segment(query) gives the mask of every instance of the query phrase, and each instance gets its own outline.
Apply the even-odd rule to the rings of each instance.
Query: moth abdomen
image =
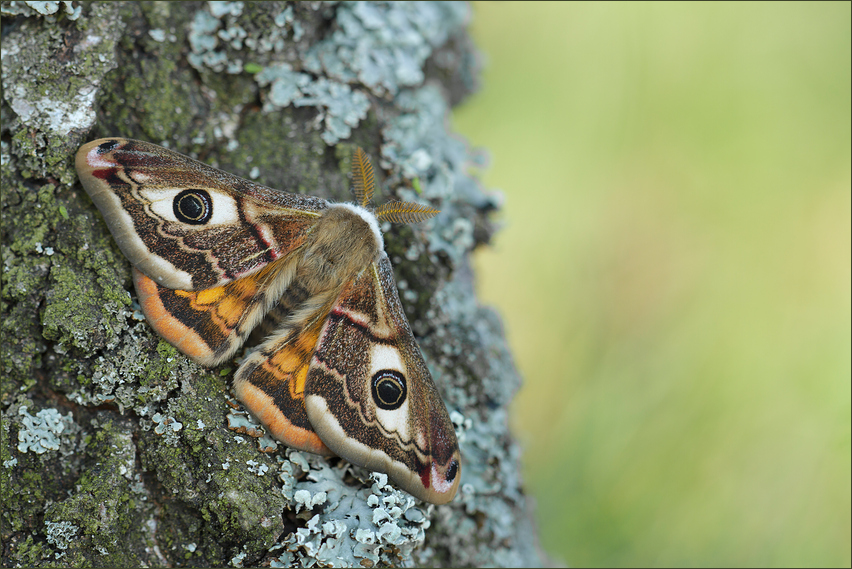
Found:
[[[295,278],[284,291],[283,291],[267,313],[256,329],[255,336],[259,339],[258,334],[267,335],[280,335],[283,328],[289,328],[303,324],[303,322],[294,321],[293,315],[312,298],[316,298],[319,293],[308,289]],[[329,295],[323,295],[324,299]]]

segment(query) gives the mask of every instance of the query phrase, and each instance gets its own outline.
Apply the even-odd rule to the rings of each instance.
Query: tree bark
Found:
[[[494,233],[489,214],[497,205],[466,172],[467,164],[480,159],[446,130],[446,113],[476,85],[476,56],[465,29],[470,7],[459,3],[3,2],[2,199],[2,445],[2,557],[4,566],[493,566],[538,566],[542,561],[519,473],[519,448],[507,430],[507,405],[520,384],[496,313],[476,304],[468,255]],[[82,143],[103,136],[124,136],[158,143],[264,185],[348,202],[344,157],[357,145],[373,157],[382,197],[428,200],[444,212],[424,226],[391,228],[385,238],[407,315],[459,433],[463,463],[461,492],[448,506],[426,506],[374,475],[345,463],[283,449],[262,454],[254,438],[228,428],[245,427],[245,417],[229,406],[228,387],[234,364],[210,370],[192,363],[153,333],[137,310],[128,264],[76,177],[73,155]]]

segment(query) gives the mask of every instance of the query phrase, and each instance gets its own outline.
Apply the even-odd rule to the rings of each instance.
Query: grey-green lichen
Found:
[[[463,2],[355,2],[342,2],[336,14],[334,31],[326,38],[312,46],[305,58],[305,68],[315,74],[324,74],[346,83],[357,82],[367,87],[377,96],[397,93],[401,88],[419,85],[424,79],[423,65],[434,49],[445,43],[449,36],[465,24],[469,16],[469,7]]]
[[[392,487],[384,474],[376,473],[370,474],[371,485],[354,493],[341,493],[341,479],[346,469],[330,469],[327,464],[317,464],[310,470],[304,483],[295,483],[292,495],[297,513],[303,510],[307,521],[305,526],[290,534],[274,548],[273,566],[286,567],[307,565],[314,559],[323,566],[338,567],[397,565],[408,559],[413,551],[423,543],[426,529],[430,526],[428,514],[411,496]]]
[[[28,16],[39,15],[51,18],[48,20],[55,23],[57,15],[64,16],[71,20],[76,20],[81,15],[81,6],[74,7],[73,2],[66,0],[61,1],[17,1],[3,2],[1,14],[4,16]]]
[[[56,522],[46,521],[46,538],[48,543],[61,550],[67,550],[70,544],[75,539],[80,528],[71,523],[66,521],[60,522]],[[64,551],[56,554],[57,558],[64,556]]]
[[[273,25],[262,27],[251,26],[244,16],[244,2],[209,2],[206,10],[199,10],[192,21],[189,41],[192,48],[189,60],[196,69],[238,74],[247,68],[243,47],[248,47],[252,56],[258,58],[250,64],[262,70],[255,76],[259,86],[270,86],[264,105],[266,111],[291,105],[316,107],[322,110],[324,129],[322,137],[330,145],[346,139],[366,116],[370,101],[362,89],[379,97],[396,94],[401,88],[420,84],[424,80],[423,64],[433,51],[465,23],[469,16],[469,9],[464,2],[343,2],[335,6],[334,31],[313,44],[300,43],[305,31],[294,17],[293,6],[287,6],[278,15],[265,14]],[[281,62],[269,57],[269,53],[282,55]],[[293,64],[299,64],[304,72],[294,70]],[[352,88],[349,84],[358,84],[363,89]]]
[[[534,565],[540,563],[518,472],[518,448],[506,430],[506,406],[519,383],[495,313],[476,304],[467,254],[494,231],[486,215],[498,205],[465,171],[482,159],[446,130],[445,113],[473,84],[473,56],[463,28],[470,11],[464,3],[237,2],[177,3],[111,3],[1,2],[4,19],[0,149],[2,232],[0,383],[0,523],[4,566],[219,566]],[[454,503],[428,507],[390,485],[383,475],[276,445],[228,403],[229,372],[200,368],[155,335],[134,306],[129,267],[75,176],[72,158],[81,142],[108,135],[124,135],[160,143],[273,187],[347,200],[346,160],[357,145],[373,153],[381,201],[394,198],[430,202],[444,212],[421,226],[383,228],[405,308],[456,427],[463,455],[462,486]]]
[[[59,436],[74,422],[70,413],[64,417],[55,409],[42,409],[34,416],[29,414],[26,406],[21,406],[18,413],[22,417],[19,428],[17,449],[21,452],[27,452],[31,451],[40,454],[52,450],[59,450],[60,442]]]

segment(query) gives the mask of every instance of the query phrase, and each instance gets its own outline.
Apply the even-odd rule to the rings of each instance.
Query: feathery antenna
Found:
[[[396,223],[414,223],[426,220],[437,215],[440,211],[429,206],[411,202],[404,202],[394,201],[383,204],[376,208],[375,213],[376,217],[381,221],[388,221]]]
[[[392,201],[381,205],[373,211],[378,220],[399,223],[415,223],[426,220],[437,215],[441,211],[428,206],[413,202]],[[352,190],[358,203],[363,207],[367,207],[373,195],[375,184],[372,164],[364,150],[358,147],[352,157],[351,162]]]
[[[372,165],[365,151],[358,146],[351,160],[351,169],[353,189],[357,202],[363,207],[366,207],[372,197],[375,185]]]

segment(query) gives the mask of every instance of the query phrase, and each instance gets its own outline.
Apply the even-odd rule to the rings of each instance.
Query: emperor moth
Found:
[[[84,187],[102,214],[116,242],[133,267],[134,283],[142,310],[153,329],[191,359],[205,366],[215,366],[234,356],[255,329],[267,334],[258,349],[245,358],[235,373],[233,388],[238,398],[274,436],[290,447],[325,455],[338,455],[352,463],[387,473],[398,486],[424,501],[439,504],[453,500],[460,480],[460,454],[453,426],[404,314],[378,222],[418,222],[439,212],[417,203],[391,202],[372,210],[368,207],[375,183],[371,163],[360,147],[353,155],[352,168],[356,204],[334,203],[318,198],[274,190],[230,174],[149,142],[107,137],[84,144],[76,154],[76,169]]]

